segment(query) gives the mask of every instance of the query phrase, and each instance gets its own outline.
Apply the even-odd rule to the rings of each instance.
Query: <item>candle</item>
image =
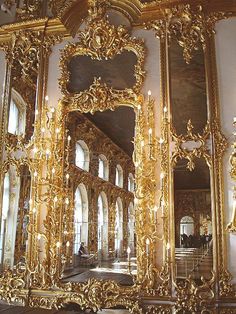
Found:
[[[163,186],[163,180],[165,176],[165,173],[161,172],[160,177],[160,187],[162,190]]]
[[[154,219],[155,221],[157,217],[157,213],[158,209],[156,205],[155,205],[153,209],[154,215]]]
[[[33,148],[33,154],[35,158],[35,154],[38,152],[38,148],[36,147]]]
[[[43,138],[45,134],[45,129],[44,127],[41,129],[42,135]]]
[[[148,130],[149,136],[149,145],[153,144],[152,143],[152,128],[149,128],[149,132]]]
[[[144,141],[143,139],[141,142],[141,155],[143,153]]]
[[[164,118],[166,118],[167,114],[167,107],[165,106],[163,110],[164,114]]]
[[[149,255],[149,250],[150,240],[148,237],[146,240],[146,254]]]
[[[36,170],[34,173],[34,180],[36,180],[38,174]]]
[[[70,134],[67,138],[68,142],[68,147],[70,144],[71,138]]]
[[[130,261],[130,255],[131,251],[130,247],[127,248],[128,262]]]
[[[68,186],[69,180],[69,174],[67,172],[66,177],[66,186]]]
[[[55,206],[58,200],[57,196],[55,196],[54,199],[54,206]]]
[[[61,243],[59,241],[56,243],[57,253],[58,255],[60,251],[60,249]]]
[[[65,205],[66,209],[69,204],[69,199],[67,197],[65,200]]]
[[[54,175],[56,171],[55,168],[52,168],[52,180],[54,176]]]
[[[36,214],[36,210],[37,211],[35,207],[32,209],[33,214]]]
[[[68,256],[69,252],[70,242],[68,240],[66,243],[66,253]]]
[[[164,143],[164,139],[162,138],[161,137],[159,141],[160,145],[160,154],[162,150],[162,144]]]
[[[151,95],[151,90],[148,90],[148,101],[150,101]]]
[[[46,149],[46,160],[48,160],[50,154],[50,150],[48,149]]]
[[[60,129],[58,128],[56,128],[56,139],[58,139],[58,135],[60,131]]]

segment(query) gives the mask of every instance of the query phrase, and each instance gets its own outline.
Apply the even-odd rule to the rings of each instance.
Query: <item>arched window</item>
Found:
[[[186,216],[182,217],[182,218],[180,222],[180,233],[182,234],[186,234],[188,237],[191,233],[192,236],[194,233],[194,221],[192,217],[190,216]]]
[[[134,255],[135,247],[135,219],[134,206],[132,202],[130,202],[128,209],[128,246],[130,247],[132,255],[133,253]]]
[[[19,131],[19,110],[15,102],[11,99],[9,113],[9,119],[8,128],[8,132],[12,134],[18,135]]]
[[[116,185],[122,188],[123,188],[123,171],[122,167],[118,164],[116,167],[116,171],[115,184]]]
[[[17,135],[22,134],[25,132],[25,124],[26,106],[25,102],[19,93],[18,93],[13,89],[12,88],[10,106],[9,110],[8,125],[8,131],[9,133]]]
[[[106,180],[108,180],[109,176],[108,162],[107,158],[103,155],[99,155],[98,161],[99,163],[98,172],[98,176],[103,179]]]
[[[100,260],[108,255],[108,204],[106,194],[103,192],[101,192],[98,197],[98,246],[98,256]]]
[[[80,140],[78,142],[77,140],[76,147],[75,162],[76,166],[84,170],[89,171],[89,151],[88,147],[84,141]]]
[[[115,245],[116,255],[118,256],[122,253],[123,241],[123,208],[122,201],[118,196],[116,203],[116,207],[115,226]]]
[[[75,199],[74,220],[74,254],[78,254],[80,244],[82,241],[86,247],[88,243],[88,203],[87,192],[85,186],[81,183],[77,188],[75,194]]]
[[[128,191],[133,192],[134,192],[134,177],[132,173],[129,173],[128,180]]]

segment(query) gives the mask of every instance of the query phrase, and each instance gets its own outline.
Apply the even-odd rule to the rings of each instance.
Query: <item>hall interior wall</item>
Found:
[[[116,203],[118,198],[121,199],[123,207],[123,242],[122,253],[125,254],[128,246],[128,236],[129,232],[128,227],[128,210],[129,206],[134,200],[134,194],[128,190],[128,179],[130,172],[135,178],[134,169],[134,165],[131,158],[103,132],[99,129],[84,115],[77,112],[69,120],[69,132],[72,138],[70,159],[71,163],[70,174],[73,182],[72,187],[74,195],[77,188],[81,183],[85,185],[88,196],[88,248],[89,252],[97,252],[98,216],[98,205],[97,201],[100,193],[105,193],[108,201],[108,248],[109,256],[115,256],[115,227]],[[89,152],[89,171],[84,170],[75,165],[75,161],[76,143],[82,140],[88,146]],[[100,155],[104,155],[108,163],[108,180],[103,179],[98,176],[99,158]],[[120,165],[123,171],[123,187],[120,187],[115,184],[116,178],[116,165]]]

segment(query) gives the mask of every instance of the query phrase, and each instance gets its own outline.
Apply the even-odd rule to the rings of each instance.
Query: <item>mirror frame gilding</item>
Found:
[[[132,313],[142,313],[142,307],[146,306],[147,313],[171,313],[173,307],[177,312],[186,311],[196,312],[201,304],[203,311],[212,308],[212,302],[221,299],[230,303],[231,298],[236,296],[231,282],[232,277],[227,268],[227,252],[224,227],[223,156],[228,143],[221,131],[220,123],[214,36],[214,25],[216,21],[226,17],[223,13],[204,15],[201,7],[196,6],[193,11],[190,5],[182,5],[168,9],[162,19],[145,24],[146,28],[155,30],[160,42],[161,98],[160,106],[161,110],[161,137],[163,141],[162,149],[156,136],[150,145],[148,131],[151,127],[155,135],[156,117],[153,99],[146,101],[141,94],[141,89],[144,79],[144,66],[145,52],[143,40],[131,38],[123,26],[117,28],[110,24],[104,16],[107,8],[104,0],[97,6],[97,1],[91,1],[86,30],[79,33],[78,43],[68,45],[63,52],[60,65],[61,73],[60,85],[63,96],[57,106],[56,111],[52,111],[47,101],[43,100],[45,91],[38,94],[39,113],[36,117],[33,136],[27,145],[19,135],[16,144],[9,140],[6,133],[7,109],[9,105],[9,93],[5,89],[3,119],[1,129],[1,142],[7,139],[6,158],[1,160],[2,169],[1,178],[9,165],[14,165],[18,168],[23,164],[28,166],[32,177],[31,184],[31,199],[28,230],[29,234],[28,247],[25,264],[20,263],[12,270],[6,269],[0,277],[0,298],[10,303],[15,302],[34,307],[59,308],[69,303],[76,303],[83,309],[97,310],[119,306],[125,307]],[[78,110],[83,113],[110,110],[122,105],[132,107],[136,114],[134,149],[135,178],[137,187],[135,193],[136,202],[135,206],[137,241],[137,277],[134,285],[129,287],[121,286],[113,281],[102,281],[91,279],[85,283],[62,282],[62,275],[67,259],[65,248],[61,247],[63,230],[62,223],[65,212],[65,198],[74,198],[65,187],[64,169],[68,166],[67,156],[68,152],[66,126],[66,117],[70,112]],[[172,224],[174,217],[172,201],[172,170],[170,148],[171,136],[176,139],[179,149],[175,153],[174,159],[182,158],[181,144],[187,138],[180,138],[172,132],[170,125],[169,66],[168,60],[169,34],[177,35],[178,41],[183,48],[184,56],[187,62],[191,62],[192,54],[200,44],[204,49],[210,118],[206,126],[205,132],[200,140],[202,144],[202,154],[210,164],[214,183],[214,199],[215,203],[213,219],[218,237],[214,239],[214,271],[210,280],[203,279],[200,286],[190,278],[181,283],[176,282],[174,266],[174,228]],[[100,79],[95,79],[89,89],[78,94],[68,92],[66,87],[69,80],[68,63],[74,55],[87,55],[98,60],[109,58],[125,50],[134,52],[138,58],[135,73],[136,83],[132,89],[116,90],[102,83]],[[164,201],[163,222],[163,236],[160,247],[156,246],[159,240],[156,234],[156,221],[152,209],[156,202],[156,193],[158,179],[157,170],[164,171],[162,196]],[[211,162],[208,153],[204,155],[206,140],[210,135],[215,143]],[[62,39],[62,36],[47,36],[45,48],[48,56],[51,46]],[[155,248],[164,251],[162,267],[157,269]],[[10,54],[12,46],[7,43],[4,48],[7,52],[8,71],[14,56]],[[38,45],[38,32],[26,30],[24,35],[34,37]],[[24,152],[23,158],[14,160],[14,152],[18,149]],[[163,305],[143,305],[147,299],[158,301]],[[183,157],[188,159],[191,167],[196,156],[189,155]],[[10,72],[5,86],[10,90]],[[172,245],[170,255],[166,249],[167,243]],[[190,129],[188,136],[196,139],[189,124]],[[100,46],[101,42],[99,36],[103,36],[105,45]],[[56,172],[57,176],[56,181],[52,181],[52,175]],[[46,154],[46,147],[50,147],[50,154]],[[42,212],[47,214],[42,218],[38,215]],[[45,174],[46,164],[49,175]],[[147,242],[150,250],[147,255]],[[41,72],[41,79],[46,78]],[[95,31],[99,31],[98,38]],[[40,149],[34,151],[35,146]],[[48,63],[44,60],[43,66]]]

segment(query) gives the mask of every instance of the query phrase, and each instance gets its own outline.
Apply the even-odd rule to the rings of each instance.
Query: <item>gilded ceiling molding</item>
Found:
[[[163,17],[159,20],[149,21],[145,23],[145,29],[154,29],[156,33],[156,37],[160,38],[164,37],[165,29],[170,37],[175,37],[178,43],[183,49],[183,56],[186,63],[190,63],[191,60],[195,51],[201,48],[206,49],[206,38],[215,32],[214,28],[216,22],[220,20],[228,17],[228,14],[221,12],[214,12],[206,14],[205,13],[201,5],[193,6],[189,4],[182,4],[163,10]]]
[[[211,157],[209,153],[209,149],[207,146],[207,142],[210,137],[210,125],[209,121],[204,128],[202,135],[194,133],[194,128],[192,124],[191,120],[189,120],[186,127],[187,131],[186,135],[177,135],[177,134],[173,126],[171,128],[171,135],[175,144],[175,148],[173,153],[171,157],[173,167],[175,167],[179,159],[184,159],[188,160],[187,167],[190,171],[193,171],[195,167],[195,162],[193,161],[197,158],[204,158],[209,167],[211,167]],[[198,146],[192,149],[188,149],[182,146],[189,142],[195,142]]]
[[[62,74],[59,82],[63,95],[63,102],[67,104],[67,110],[69,111],[78,110],[84,112],[89,112],[93,113],[98,110],[101,111],[108,109],[114,110],[115,106],[122,103],[133,104],[138,103],[137,96],[140,92],[144,77],[144,59],[145,53],[143,40],[135,38],[131,38],[127,30],[122,26],[116,27],[110,24],[106,18],[98,19],[97,20],[93,14],[93,19],[89,21],[86,29],[78,34],[78,42],[67,45],[63,51],[60,63],[61,72]],[[102,60],[111,59],[116,55],[126,51],[131,51],[137,55],[137,63],[135,66],[135,72],[134,74],[136,82],[133,88],[127,88],[123,90],[117,90],[104,84],[100,78],[95,78],[88,90],[78,93],[70,93],[67,89],[67,84],[69,83],[70,75],[68,68],[68,64],[73,56],[82,55],[88,55],[93,59]]]

